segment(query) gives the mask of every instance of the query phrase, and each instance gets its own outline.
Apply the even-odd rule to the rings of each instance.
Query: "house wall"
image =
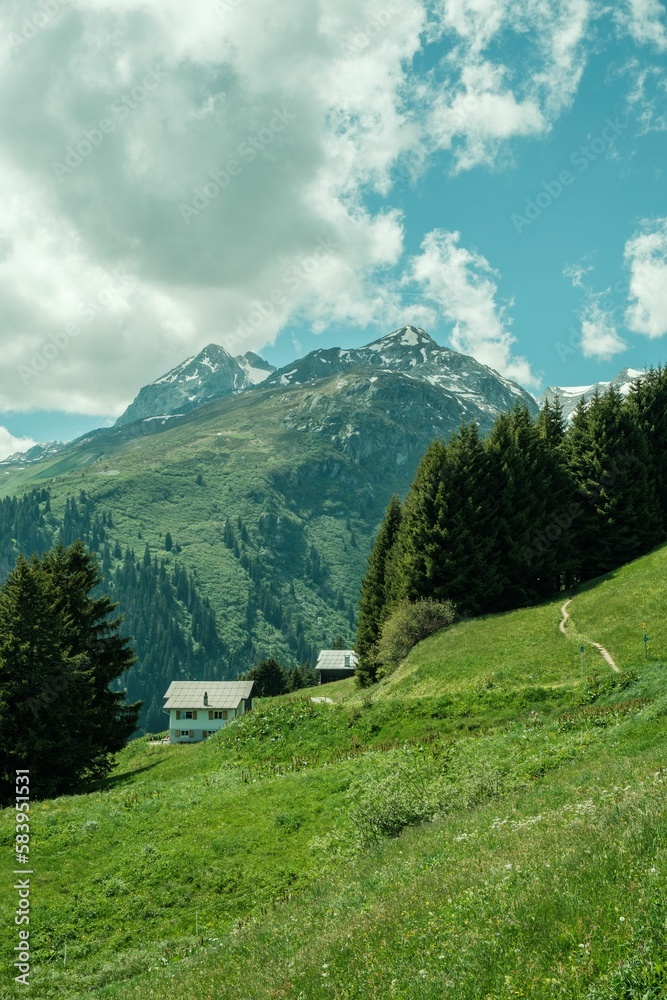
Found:
[[[204,739],[202,734],[204,730],[209,735],[216,732],[244,713],[245,702],[242,700],[236,709],[226,709],[227,719],[209,719],[209,712],[219,711],[206,708],[197,708],[197,719],[187,719],[183,717],[186,709],[180,709],[181,719],[177,718],[177,710],[172,708],[169,712],[169,743],[196,742]],[[185,730],[189,732],[194,731],[194,737],[177,737],[176,732]]]
[[[339,668],[329,668],[317,670],[320,679],[318,683],[324,684],[354,676],[356,670],[352,667],[348,668],[343,667]]]

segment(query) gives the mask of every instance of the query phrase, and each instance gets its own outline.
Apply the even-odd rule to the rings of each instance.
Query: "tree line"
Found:
[[[488,438],[482,439],[475,424],[463,424],[448,442],[436,440],[425,453],[404,503],[393,496],[372,549],[361,588],[356,645],[359,655],[358,680],[363,686],[375,682],[380,668],[378,645],[383,625],[401,602],[427,599],[453,602],[459,615],[471,616],[504,611],[535,604],[577,584],[607,572],[649,551],[667,538],[667,369],[659,368],[636,380],[625,398],[614,387],[580,402],[568,426],[558,401],[546,401],[535,420],[523,404],[499,416]]]

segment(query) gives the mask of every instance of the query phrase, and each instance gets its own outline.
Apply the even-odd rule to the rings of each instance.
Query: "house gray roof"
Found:
[[[254,684],[254,681],[236,681],[232,682],[212,681],[172,681],[165,695],[165,709],[205,709],[232,709],[237,707],[241,700],[250,698]],[[209,696],[205,704],[204,697],[205,693]]]
[[[358,661],[358,656],[354,650],[322,650],[319,654],[315,670],[339,670],[346,669],[345,662],[345,658],[349,656],[349,669],[354,669]]]

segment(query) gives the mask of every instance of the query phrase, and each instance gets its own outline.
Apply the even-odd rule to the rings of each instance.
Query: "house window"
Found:
[[[209,717],[214,719],[218,719],[227,720],[228,716],[228,710],[222,710],[220,711],[214,711],[211,713],[209,713]]]
[[[344,660],[344,666],[347,668],[351,667],[350,666],[350,657],[349,655],[345,655]]]
[[[197,710],[186,710],[181,713],[182,718],[196,720],[197,718]]]

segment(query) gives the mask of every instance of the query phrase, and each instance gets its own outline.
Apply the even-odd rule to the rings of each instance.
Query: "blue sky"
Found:
[[[440,0],[288,0],[278,8],[268,0],[200,0],[185,9],[180,0],[83,0],[74,7],[62,0],[9,0],[1,10],[0,72],[5,100],[0,111],[0,338],[0,456],[35,441],[68,438],[113,420],[145,384],[213,340],[235,353],[254,349],[278,366],[316,347],[361,345],[408,321],[423,326],[438,341],[470,354],[539,394],[547,385],[582,385],[664,361],[667,329],[667,20],[660,0],[621,0],[613,8],[595,0]]]

